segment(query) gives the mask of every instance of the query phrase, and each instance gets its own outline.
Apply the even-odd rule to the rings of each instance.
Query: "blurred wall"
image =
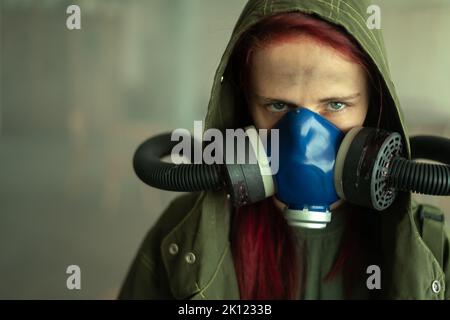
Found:
[[[150,0],[104,0],[66,1],[0,0],[0,69],[0,250],[2,257],[0,264],[0,298],[58,298],[67,299],[114,298],[143,237],[175,194],[147,187],[138,181],[132,170],[131,158],[137,145],[150,135],[178,127],[193,129],[193,120],[202,120],[205,114],[214,73],[245,0]],[[382,24],[392,72],[411,133],[431,133],[450,137],[450,76],[450,44],[447,40],[450,29],[450,1],[412,1],[378,0],[382,10]],[[67,290],[66,285],[66,267],[72,264],[79,265],[82,272],[82,290]],[[69,4],[78,4],[81,8],[82,29],[69,31],[66,27],[66,9]],[[426,196],[425,201],[440,205],[450,212],[450,200]]]
[[[444,0],[432,0],[428,1],[412,0],[379,0],[372,3],[380,5],[382,16],[382,25],[391,72],[405,116],[406,122],[410,135],[423,134],[431,134],[450,137],[450,43],[449,39],[450,27],[450,1]],[[450,219],[450,201],[448,197],[415,196],[418,200],[442,207]]]

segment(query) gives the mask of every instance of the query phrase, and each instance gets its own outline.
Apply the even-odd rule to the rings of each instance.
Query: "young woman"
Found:
[[[185,195],[174,200],[148,234],[141,247],[120,293],[120,298],[193,299],[345,299],[393,298],[398,299],[450,299],[449,280],[448,232],[439,233],[440,238],[430,241],[442,243],[441,251],[428,247],[422,236],[422,224],[418,218],[419,206],[411,201],[410,193],[401,193],[392,206],[382,214],[341,200],[331,204],[332,220],[325,229],[307,229],[289,226],[282,213],[285,204],[274,196],[248,206],[234,208],[224,192],[205,192]],[[242,12],[216,74],[206,119],[206,128],[240,128],[251,124],[259,128],[272,129],[289,110],[308,109],[332,123],[344,133],[357,126],[377,127],[400,133],[409,152],[407,137],[394,87],[391,82],[380,30],[367,28],[367,5],[364,1],[286,0],[250,0]]]

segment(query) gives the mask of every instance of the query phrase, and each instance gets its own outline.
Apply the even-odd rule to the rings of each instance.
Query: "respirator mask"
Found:
[[[437,161],[443,164],[424,163],[406,159],[401,134],[376,128],[356,127],[345,133],[325,118],[305,108],[299,108],[287,112],[270,131],[268,137],[259,135],[254,127],[245,128],[244,146],[247,156],[237,160],[236,149],[216,150],[216,156],[234,160],[221,163],[176,164],[161,161],[177,145],[177,141],[172,141],[170,133],[158,135],[142,143],[135,152],[133,163],[137,176],[148,185],[165,190],[189,192],[193,191],[225,189],[235,207],[251,204],[274,195],[285,204],[284,215],[289,225],[307,228],[323,228],[332,220],[330,205],[340,199],[365,207],[383,211],[393,203],[399,191],[410,191],[423,194],[449,196],[450,192],[450,139],[428,136],[418,136],[410,138],[412,157]],[[200,144],[192,140],[192,146]]]

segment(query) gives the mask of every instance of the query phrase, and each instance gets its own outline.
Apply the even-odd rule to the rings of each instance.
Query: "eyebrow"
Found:
[[[319,100],[322,104],[324,102],[337,101],[346,101],[354,99],[360,96],[362,94],[358,93],[356,93],[351,95],[345,96],[334,96],[323,98]],[[295,103],[294,102],[283,99],[274,98],[270,97],[266,97],[255,94],[256,98],[257,98],[266,102],[282,102],[288,104],[295,105]]]

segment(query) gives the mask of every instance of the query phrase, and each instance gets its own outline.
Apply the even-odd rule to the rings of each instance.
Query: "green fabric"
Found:
[[[145,239],[130,269],[121,291],[120,298],[230,299],[239,299],[239,292],[230,250],[229,237],[230,204],[224,192],[204,192],[200,194],[190,194],[179,197],[165,211]],[[362,238],[372,242],[376,258],[369,258],[380,266],[382,287],[374,296],[388,299],[450,299],[450,269],[448,249],[449,231],[445,228],[443,246],[444,250],[442,267],[421,237],[417,224],[417,204],[412,202],[410,193],[401,193],[393,205],[383,213],[377,213],[367,209],[357,208],[360,221],[356,228]],[[381,127],[401,133],[404,138],[408,136],[404,124],[399,102],[390,75],[381,30],[366,28],[368,1],[356,0],[250,0],[241,14],[215,74],[206,118],[205,129],[212,127],[222,129],[234,127],[233,119],[242,97],[236,96],[230,81],[227,67],[230,56],[240,35],[252,25],[267,16],[277,13],[295,11],[318,15],[330,22],[344,27],[360,44],[373,60],[383,78],[383,120]],[[318,292],[317,278],[309,278],[306,298],[340,298],[343,287],[336,283],[334,289],[325,286]],[[317,242],[310,240],[311,251],[320,256],[310,256],[311,263],[321,264],[314,261],[326,254],[333,257],[338,239],[330,240],[323,239]],[[432,291],[432,284],[438,280],[442,288],[438,293]],[[188,263],[185,256],[194,254],[196,260],[192,263]],[[410,154],[408,139],[405,139],[407,153]],[[179,249],[176,253],[172,250],[174,243]],[[364,298],[365,294],[361,293],[358,298]]]
[[[313,229],[293,228],[294,233],[298,246],[300,263],[306,264],[306,272],[307,276],[304,280],[303,288],[299,297],[300,299],[313,300],[324,299],[328,300],[355,299],[369,299],[372,293],[367,289],[366,282],[368,276],[365,272],[366,266],[357,264],[357,268],[348,271],[345,264],[333,277],[327,277],[335,264],[339,256],[343,246],[343,238],[347,232],[352,232],[348,223],[352,211],[348,203],[344,203],[332,211],[332,219],[325,229]],[[346,290],[345,280],[343,276],[343,272],[351,272],[355,273],[350,291]],[[364,270],[360,269],[364,266]]]
[[[338,255],[340,246],[339,245],[342,233],[342,229],[330,233],[314,235],[308,234],[306,235],[302,233],[302,230],[297,230],[299,231],[297,235],[302,244],[302,248],[307,252],[306,257],[307,269],[306,267],[307,276],[304,285],[305,287],[299,298],[308,300],[327,299],[345,299],[346,297],[341,272],[328,282],[323,279],[331,269]]]
[[[431,206],[422,205],[420,209],[420,213],[422,222],[422,236],[425,242],[430,249],[432,251],[438,262],[443,268],[444,265],[444,257],[445,247],[444,237],[445,233],[444,228],[444,215],[438,210]]]
[[[342,237],[345,228],[346,212],[339,207],[337,210],[332,210],[332,214],[333,218],[325,229],[313,229],[293,228],[299,253],[300,263],[306,263],[306,270],[307,276],[304,280],[304,287],[300,295],[300,299],[314,300],[319,299],[342,299],[346,298],[343,284],[342,271],[330,280],[326,281],[324,280],[332,268],[338,256]]]

